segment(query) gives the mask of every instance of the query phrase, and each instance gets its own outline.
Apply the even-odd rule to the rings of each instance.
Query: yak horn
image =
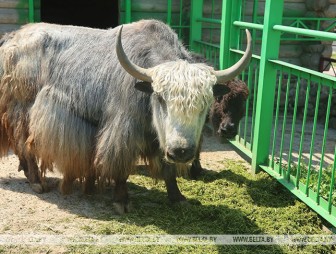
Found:
[[[218,71],[215,71],[215,75],[217,79],[217,82],[223,83],[232,79],[241,73],[247,66],[248,65],[252,55],[252,41],[250,32],[246,29],[247,41],[247,47],[245,52],[241,59],[235,64],[232,66],[226,69]]]
[[[150,83],[153,81],[151,77],[150,72],[149,70],[138,66],[130,61],[126,55],[123,49],[121,39],[121,35],[123,27],[122,25],[117,33],[116,47],[116,51],[117,55],[119,61],[122,66],[128,73],[134,77],[143,81],[150,82]]]

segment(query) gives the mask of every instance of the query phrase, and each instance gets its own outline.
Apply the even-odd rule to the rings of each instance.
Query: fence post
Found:
[[[272,125],[275,90],[277,71],[268,60],[278,59],[281,33],[273,29],[274,25],[282,24],[282,20],[284,0],[266,0],[265,6],[264,23],[264,28],[262,38],[261,56],[260,65],[257,99],[254,135],[254,142],[252,152],[252,169],[256,174],[259,170],[259,166],[267,164],[269,159],[269,153]]]
[[[202,23],[197,19],[201,19],[203,16],[203,0],[192,0],[191,3],[190,23],[190,37],[189,41],[190,47],[191,50],[196,51],[196,45],[195,41],[197,40],[201,40],[202,30]]]
[[[35,21],[35,9],[34,0],[29,0],[28,3],[28,17],[29,15],[28,19],[30,23],[36,22]]]
[[[237,48],[239,40],[239,28],[233,26],[233,22],[240,19],[240,13],[242,2],[242,0],[227,0],[222,2],[222,6],[221,29],[221,33],[219,59],[219,69],[223,69],[227,68],[233,64],[235,59],[230,56],[230,48],[234,47]]]
[[[125,19],[124,21],[125,25],[127,23],[131,23],[131,0],[125,0]]]

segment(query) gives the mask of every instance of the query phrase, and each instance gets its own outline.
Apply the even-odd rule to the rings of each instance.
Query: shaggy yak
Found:
[[[55,166],[63,175],[61,190],[64,194],[69,192],[73,181],[79,177],[85,181],[85,190],[89,191],[94,187],[95,179],[102,181],[114,179],[114,202],[119,212],[127,212],[129,200],[126,181],[140,157],[146,159],[152,174],[156,173],[164,179],[169,199],[173,202],[186,200],[178,188],[176,180],[176,170],[186,168],[194,159],[198,149],[203,125],[214,97],[225,94],[229,88],[221,84],[232,79],[244,70],[251,57],[251,36],[247,30],[248,45],[246,51],[238,62],[228,69],[217,71],[205,64],[193,63],[192,56],[179,41],[177,35],[164,23],[154,20],[143,20],[112,29],[105,30],[40,23],[27,25],[3,38],[0,49],[0,117],[1,121],[0,134],[0,153],[5,156],[10,148],[19,157],[20,163],[19,169],[23,170],[34,190],[38,192],[43,192],[42,178],[37,165],[39,159],[42,172]]]
[[[245,107],[249,92],[248,88],[245,83],[241,80],[232,80],[225,84],[230,90],[227,94],[217,97],[211,107],[207,120],[211,122],[215,133],[221,138],[228,139],[232,139],[237,135],[239,123],[242,118],[245,114]],[[199,150],[196,154],[195,158],[190,169],[190,177],[193,179],[197,179],[203,170],[201,166],[199,157],[200,153],[201,146],[199,146]]]

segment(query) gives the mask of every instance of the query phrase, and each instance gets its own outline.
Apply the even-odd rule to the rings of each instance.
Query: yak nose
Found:
[[[237,134],[237,129],[235,124],[233,123],[226,123],[221,125],[218,131],[218,134],[222,137],[230,139],[230,138],[234,138]]]
[[[195,147],[185,148],[177,147],[179,148],[167,148],[166,153],[167,159],[171,161],[181,163],[185,163],[189,162],[194,159],[195,153]]]

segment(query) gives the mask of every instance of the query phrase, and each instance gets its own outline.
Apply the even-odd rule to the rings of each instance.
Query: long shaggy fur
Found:
[[[54,163],[64,175],[65,185],[77,178],[89,178],[96,174],[101,178],[126,179],[135,166],[140,155],[147,159],[153,171],[160,171],[162,152],[157,141],[157,134],[152,124],[152,107],[150,96],[134,89],[136,80],[124,71],[120,65],[115,53],[115,41],[116,29],[105,30],[40,23],[27,25],[18,31],[6,36],[0,43],[0,73],[2,77],[0,85],[0,155],[5,155],[9,148],[13,148],[18,155],[32,154],[40,159],[42,169],[51,168]],[[153,67],[166,62],[179,61],[179,71],[174,70],[175,74],[190,77],[201,74],[204,79],[197,87],[187,84],[177,89],[186,89],[182,92],[167,91],[168,84],[161,87],[153,83],[154,93],[161,93],[177,105],[176,112],[199,112],[209,106],[212,100],[211,88],[216,80],[212,73],[212,68],[202,64],[194,65],[192,72],[185,72],[185,65],[192,61],[192,57],[180,43],[175,33],[167,26],[159,21],[142,21],[124,26],[123,35],[123,46],[126,53],[134,63],[146,68]],[[153,78],[163,84],[162,76]]]

